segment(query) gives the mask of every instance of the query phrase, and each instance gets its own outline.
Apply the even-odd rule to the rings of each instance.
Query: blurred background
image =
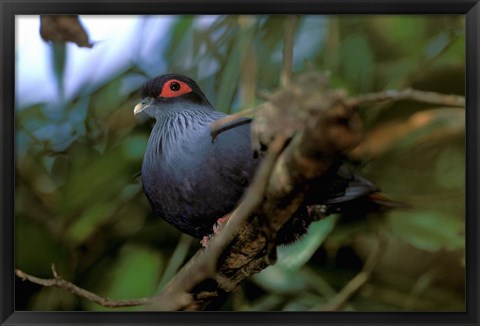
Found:
[[[279,87],[285,16],[79,16],[90,40],[79,44],[44,42],[40,35],[40,16],[16,16],[16,267],[37,277],[50,278],[52,262],[65,279],[102,296],[114,299],[129,299],[155,295],[200,246],[199,241],[181,234],[153,213],[142,191],[139,173],[151,126],[134,120],[133,107],[139,100],[139,88],[145,80],[162,73],[183,73],[195,79],[218,110],[232,113],[262,103],[260,93],[273,91]],[[361,108],[366,133],[364,141],[346,157],[358,171],[381,187],[388,197],[411,204],[411,209],[346,219],[335,216],[314,223],[305,237],[291,246],[279,248],[279,262],[246,281],[240,290],[232,294],[222,309],[241,311],[289,311],[322,310],[373,311],[463,311],[465,307],[465,116],[463,108],[451,108],[411,101],[397,101]],[[294,72],[302,72],[308,67],[329,73],[333,87],[345,89],[350,96],[406,87],[464,96],[465,62],[464,16],[427,16],[301,16],[295,29]],[[38,286],[16,278],[15,310],[112,310],[78,298],[63,290]],[[342,300],[345,286],[358,278],[363,269],[369,272],[367,282]],[[138,307],[118,310],[142,310]]]

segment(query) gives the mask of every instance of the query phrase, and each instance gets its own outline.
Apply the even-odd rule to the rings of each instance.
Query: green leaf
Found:
[[[279,295],[275,294],[267,294],[254,302],[244,310],[249,311],[264,311],[279,310],[278,308],[285,300],[285,298]]]
[[[48,231],[48,230],[38,223],[34,223],[30,220],[27,220],[23,214],[17,214],[15,222],[15,261],[16,267],[30,273],[34,273],[37,277],[51,277],[51,262],[61,266],[66,260],[67,255],[64,246],[61,246]]]
[[[163,262],[159,253],[151,249],[144,247],[132,245],[126,245],[121,249],[117,262],[111,267],[109,275],[102,275],[103,281],[108,282],[107,290],[102,295],[116,300],[131,299],[137,299],[154,295],[160,273],[163,267]],[[109,310],[111,309],[102,307],[90,302],[87,305],[93,310]],[[121,310],[141,310],[145,308],[140,306],[138,307],[124,308]]]
[[[399,16],[395,17],[389,16],[382,17],[378,18],[381,22],[380,28],[382,28],[385,35],[389,35],[389,38],[396,44],[396,50],[409,56],[418,56],[424,48],[425,36],[427,21],[421,17],[409,16]],[[404,45],[408,43],[408,47]]]
[[[183,233],[179,240],[175,249],[170,258],[160,281],[158,285],[157,293],[161,293],[163,289],[174,276],[184,262],[186,257],[187,257],[188,251],[191,245],[193,238]]]
[[[126,72],[113,78],[103,85],[91,96],[90,109],[98,122],[105,120],[126,101],[131,92],[139,87],[144,80],[144,76],[138,73],[131,71]]]
[[[342,70],[345,78],[349,80],[350,84],[354,85],[354,89],[360,92],[366,92],[371,90],[373,85],[374,59],[371,47],[366,36],[359,33],[347,37],[343,40],[340,51]]]
[[[437,161],[435,165],[435,178],[437,183],[442,187],[450,189],[454,188],[458,188],[463,191],[465,184],[465,155],[464,148],[460,148],[449,146],[444,149],[439,155]]]
[[[281,267],[282,266],[273,265],[268,267],[259,273],[253,276],[253,280],[260,286],[268,291],[271,291],[275,293],[286,293],[299,292],[304,290],[306,286],[306,282],[302,275],[301,275],[294,270],[287,270]]]
[[[172,26],[169,33],[171,36],[171,40],[167,48],[166,53],[166,57],[174,59],[180,56],[182,57],[186,54],[184,52],[186,44],[190,42],[185,42],[192,40],[192,36],[193,26],[195,16],[191,15],[181,16]]]
[[[216,106],[218,110],[226,112],[230,112],[230,107],[234,97],[239,79],[240,69],[240,61],[241,57],[240,53],[241,45],[242,45],[240,40],[237,40],[230,52],[229,57],[227,62],[223,73],[220,80],[220,85],[218,91]]]
[[[143,134],[137,134],[132,136],[125,139],[123,143],[123,149],[125,157],[131,160],[137,160],[143,158],[148,142],[148,137]]]
[[[16,108],[16,115],[18,125],[20,130],[24,130],[31,133],[44,126],[44,124],[49,122],[48,118],[45,114],[46,109],[48,104],[40,103],[24,108]]]
[[[300,291],[305,288],[306,284],[305,274],[300,274],[299,271],[309,260],[321,245],[334,228],[339,216],[332,216],[324,220],[313,223],[309,228],[308,233],[294,243],[286,246],[277,247],[278,259],[276,264],[271,266],[254,276],[254,280],[261,286],[269,290],[280,292],[287,292],[287,293]]]
[[[293,244],[286,246],[282,246],[278,248],[278,259],[276,266],[286,270],[297,270],[307,263],[312,256],[322,244],[328,235],[331,233],[335,226],[339,216],[331,216],[323,220],[313,223],[309,228],[307,234]]]
[[[230,50],[227,61],[225,64],[225,68],[220,79],[220,83],[218,91],[216,106],[218,110],[226,112],[231,112],[231,106],[236,93],[239,80],[242,56],[246,54],[247,49],[255,34],[256,28],[254,23],[249,26],[242,27],[239,34]]]
[[[442,249],[455,250],[464,248],[464,221],[455,216],[447,216],[438,212],[430,211],[417,211],[405,212],[396,211],[389,214],[389,227],[392,233],[410,244],[416,248],[431,252],[436,252]]]
[[[325,303],[323,298],[319,296],[311,294],[307,292],[297,296],[283,307],[282,311],[307,311],[311,309],[312,307],[316,306],[320,303]]]
[[[445,32],[441,32],[443,33],[440,33],[435,37],[431,39],[425,47],[425,56],[429,59],[433,58],[439,55],[447,46],[450,40],[448,34]]]
[[[98,226],[105,222],[112,214],[115,210],[114,209],[118,203],[116,202],[106,202],[87,206],[86,211],[67,229],[65,240],[72,248],[79,244],[83,242],[97,230]]]
[[[79,209],[85,209],[87,205],[91,206],[100,202],[106,202],[113,197],[118,195],[127,183],[131,173],[129,170],[129,161],[125,158],[123,150],[116,148],[108,151],[101,155],[92,151],[85,152],[82,148],[76,157],[75,153],[71,153],[72,157],[75,157],[71,173],[63,190],[64,198],[62,204],[63,211],[67,213]]]
[[[465,65],[465,36],[462,30],[462,33],[451,39],[450,42],[444,50],[432,61],[432,65],[436,67],[442,68],[446,65]]]

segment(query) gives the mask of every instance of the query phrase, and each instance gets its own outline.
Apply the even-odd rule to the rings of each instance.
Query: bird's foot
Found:
[[[201,241],[200,242],[202,246],[202,247],[207,248],[210,240],[212,240],[210,239],[221,231],[228,220],[231,214],[227,214],[220,218],[219,218],[213,226],[213,234],[208,235],[203,237]]]
[[[231,214],[227,214],[217,220],[213,227],[214,234],[218,234],[223,228],[226,223],[230,217]]]
[[[206,235],[208,236],[204,236],[200,242],[203,248],[207,248],[210,240],[212,236],[213,235]]]

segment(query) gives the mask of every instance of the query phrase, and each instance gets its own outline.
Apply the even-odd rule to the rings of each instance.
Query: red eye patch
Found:
[[[187,93],[191,92],[192,90],[190,86],[184,82],[174,79],[170,79],[172,80],[167,81],[163,86],[160,94],[158,95],[161,97],[169,98],[173,97],[177,97]]]

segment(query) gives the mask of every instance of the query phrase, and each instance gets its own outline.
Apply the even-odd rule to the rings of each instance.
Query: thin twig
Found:
[[[299,20],[299,16],[287,16],[284,27],[285,37],[284,36],[283,59],[283,64],[281,76],[280,81],[282,87],[286,87],[290,82],[292,77],[293,65],[293,55],[295,39],[295,34],[297,25]]]
[[[56,272],[54,268],[53,269],[54,278],[50,279],[44,279],[33,276],[26,273],[18,269],[15,270],[16,275],[23,280],[27,280],[33,283],[47,287],[55,287],[63,289],[68,291],[82,298],[96,303],[102,306],[107,307],[115,308],[120,307],[125,307],[138,306],[143,305],[149,302],[152,298],[144,298],[129,300],[112,300],[108,298],[101,297],[87,290],[81,288],[72,283],[65,280],[59,275]]]
[[[385,240],[383,236],[379,234],[378,237],[377,244],[373,248],[362,269],[356,276],[347,283],[344,287],[332,300],[327,306],[320,307],[319,309],[314,308],[311,310],[332,311],[339,311],[347,304],[349,299],[363,286],[368,282],[373,271],[381,257],[382,250],[385,245]]]
[[[193,238],[183,233],[174,251],[171,256],[157,288],[157,293],[161,293],[160,292],[179,269],[183,264],[188,253],[188,251],[193,241]]]
[[[54,278],[50,279],[45,279],[33,276],[18,269],[15,270],[15,274],[24,281],[26,280],[33,283],[47,287],[54,287],[62,289],[72,293],[82,298],[98,304],[104,307],[115,308],[141,306],[153,302],[160,304],[167,310],[173,310],[179,305],[187,305],[191,300],[191,295],[183,293],[179,293],[168,295],[161,294],[155,297],[124,300],[114,300],[100,296],[63,279],[56,271],[54,264],[51,267]]]
[[[465,97],[457,95],[447,95],[434,92],[430,92],[411,89],[412,88],[409,88],[399,91],[394,90],[375,93],[370,93],[349,98],[347,101],[347,105],[354,107],[372,104],[385,101],[412,100],[425,103],[447,106],[458,107],[465,107]]]

